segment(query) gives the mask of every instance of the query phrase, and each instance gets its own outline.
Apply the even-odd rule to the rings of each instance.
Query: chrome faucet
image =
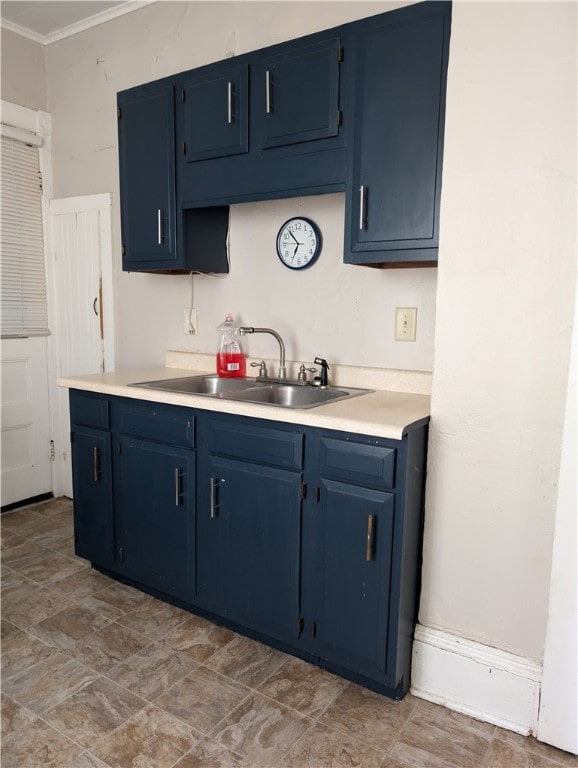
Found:
[[[277,332],[270,328],[248,327],[240,327],[238,332],[242,335],[257,333],[267,333],[275,337],[279,344],[280,350],[280,356],[278,376],[279,379],[286,379],[285,347],[284,343],[281,337]]]

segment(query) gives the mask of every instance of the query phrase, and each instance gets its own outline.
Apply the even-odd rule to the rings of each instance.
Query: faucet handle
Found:
[[[317,369],[312,367],[308,369],[303,363],[300,366],[298,377],[298,382],[305,384],[307,383],[307,372],[316,373]]]
[[[261,377],[266,378],[268,377],[268,373],[266,364],[264,360],[263,360],[259,363],[255,362],[251,362],[250,365],[252,367],[259,367],[259,372],[258,376]]]

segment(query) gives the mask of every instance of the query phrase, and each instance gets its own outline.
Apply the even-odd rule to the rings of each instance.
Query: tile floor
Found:
[[[221,768],[325,768],[553,768],[578,765],[574,756],[409,696],[399,704],[102,576],[73,554],[71,501],[59,499],[2,514],[2,768]]]

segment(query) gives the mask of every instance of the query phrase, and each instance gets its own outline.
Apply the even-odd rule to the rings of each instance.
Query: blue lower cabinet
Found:
[[[77,555],[103,567],[110,567],[113,562],[113,519],[111,457],[111,437],[109,432],[72,424],[71,434],[72,472],[74,505],[75,549]]]
[[[193,451],[134,438],[121,437],[118,442],[115,460],[114,503],[116,565],[122,574],[150,588],[181,599],[191,599],[194,594],[194,565],[195,455]]]
[[[295,641],[298,636],[300,559],[301,474],[287,470],[214,456],[208,462],[209,476],[203,479],[206,486],[200,496],[197,530],[197,567],[198,597],[206,608],[233,622],[283,642]]]
[[[102,569],[144,589],[291,652],[394,698],[402,698],[410,686],[411,650],[419,596],[427,424],[409,431],[402,440],[391,440],[128,399],[71,392],[75,535],[77,553]]]
[[[311,538],[315,546],[314,551],[305,545],[305,556],[311,560],[310,581],[303,588],[310,590],[305,599],[304,616],[310,615],[316,620],[309,623],[309,631],[314,640],[310,645],[321,658],[380,682],[388,681],[386,665],[389,616],[394,510],[394,494],[323,479],[319,487],[319,501],[313,513],[315,527]]]

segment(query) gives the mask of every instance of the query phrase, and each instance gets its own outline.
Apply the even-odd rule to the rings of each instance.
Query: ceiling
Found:
[[[54,42],[123,14],[138,9],[154,0],[143,0],[136,2],[129,0],[110,1],[106,0],[2,0],[0,7],[2,26],[24,36],[44,44]]]

